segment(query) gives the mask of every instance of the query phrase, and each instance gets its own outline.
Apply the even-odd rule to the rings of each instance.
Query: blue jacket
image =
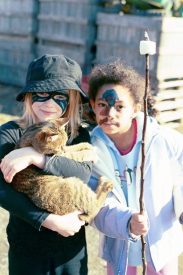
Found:
[[[173,192],[174,185],[176,188],[176,192],[180,194],[183,202],[183,135],[171,129],[158,125],[154,119],[148,118],[147,124],[146,141],[146,157],[144,175],[144,203],[148,216],[150,227],[147,237],[148,245],[150,249],[150,253],[151,263],[157,271],[161,270],[168,262],[182,253],[183,249],[183,235],[182,228],[175,214]],[[128,263],[129,234],[128,229],[128,224],[134,210],[128,207],[123,193],[116,175],[116,168],[121,174],[120,167],[122,157],[112,141],[104,133],[98,125],[91,133],[92,144],[96,147],[96,151],[98,156],[98,160],[94,166],[92,176],[90,181],[90,185],[94,190],[97,185],[97,179],[100,175],[104,175],[115,182],[113,190],[109,195],[103,207],[95,218],[94,223],[96,227],[100,232],[100,256],[109,262],[114,270],[114,274],[126,274],[126,270]],[[140,190],[140,177],[141,151],[138,158],[135,184],[136,188],[136,196],[138,201]],[[142,132],[143,114],[139,113],[137,120],[137,125],[138,139]]]

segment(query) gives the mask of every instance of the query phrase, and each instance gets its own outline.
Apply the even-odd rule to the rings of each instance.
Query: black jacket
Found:
[[[10,217],[7,229],[8,240],[11,248],[11,246],[15,246],[20,249],[23,248],[28,250],[32,253],[40,252],[38,253],[54,253],[57,251],[64,250],[70,259],[85,245],[85,235],[84,226],[78,233],[73,236],[65,238],[53,231],[47,229],[41,226],[42,223],[49,214],[49,213],[35,206],[25,195],[14,190],[11,185],[6,183],[1,172],[0,173],[0,206],[9,211]],[[48,174],[61,175],[65,177],[74,176],[78,177],[87,183],[91,174],[92,162],[86,162],[80,163],[60,156],[50,158],[47,155],[46,159],[45,172]],[[0,160],[8,153],[13,150],[15,145],[23,133],[23,131],[15,122],[11,121],[0,127]],[[79,135],[73,140],[72,144],[76,144],[82,142],[90,142],[89,134],[85,128],[79,127]]]

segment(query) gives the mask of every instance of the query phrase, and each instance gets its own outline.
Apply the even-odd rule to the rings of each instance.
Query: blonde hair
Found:
[[[83,112],[83,110],[81,102],[81,97],[79,91],[74,90],[70,90],[69,93],[69,103],[67,111],[64,113],[63,117],[67,117],[69,118],[69,122],[67,127],[66,130],[69,136],[69,144],[78,134],[78,129],[81,124],[81,119]],[[24,129],[30,126],[35,123],[37,122],[36,117],[32,108],[32,93],[26,93],[24,99],[24,106],[23,114],[21,118],[17,120],[18,125],[22,128]]]

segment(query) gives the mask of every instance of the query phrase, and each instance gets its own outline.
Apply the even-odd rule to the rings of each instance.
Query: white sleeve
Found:
[[[130,210],[127,206],[123,206],[120,202],[118,202],[114,195],[110,193],[105,203],[105,206],[101,208],[101,209],[97,215],[94,220],[95,227],[101,232],[105,235],[112,238],[116,238],[129,240],[130,238],[129,231],[129,227],[128,225],[130,220],[133,213],[131,209]]]

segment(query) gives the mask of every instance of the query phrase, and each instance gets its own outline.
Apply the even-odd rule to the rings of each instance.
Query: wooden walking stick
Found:
[[[147,123],[148,109],[147,104],[149,85],[149,55],[152,55],[156,53],[156,46],[155,42],[150,41],[149,38],[147,31],[144,35],[145,39],[145,40],[140,41],[140,53],[141,55],[145,55],[145,68],[146,66],[145,73],[145,90],[143,102],[144,110],[144,117],[142,135],[142,144],[141,148],[142,158],[140,170],[141,170],[140,189],[139,206],[140,204],[140,214],[143,214],[145,209],[144,208],[144,175],[145,155],[145,143],[146,129]],[[141,250],[142,258],[142,262],[143,270],[142,274],[145,275],[147,267],[146,263],[145,254],[145,246],[146,244],[144,236],[141,236],[142,252]]]

